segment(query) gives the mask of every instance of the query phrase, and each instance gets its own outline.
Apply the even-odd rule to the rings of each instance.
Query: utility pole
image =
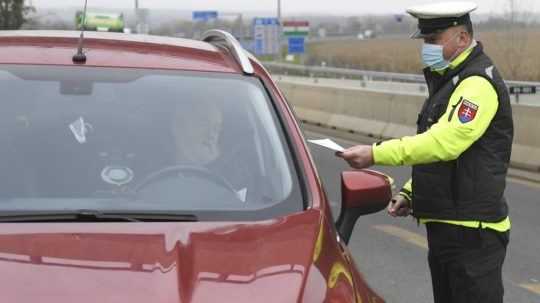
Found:
[[[277,0],[277,9],[278,29],[278,40],[279,50],[277,55],[274,59],[275,61],[279,61],[281,59],[282,31],[282,13],[281,0]]]
[[[510,0],[509,2],[510,16],[510,28],[512,31],[515,25],[515,21],[516,9],[515,1],[514,0]]]
[[[279,22],[281,23],[281,0],[277,0],[277,17]]]
[[[138,0],[135,0],[135,23],[134,32],[138,33],[139,27],[138,29],[139,25],[138,15],[139,13],[139,5]]]

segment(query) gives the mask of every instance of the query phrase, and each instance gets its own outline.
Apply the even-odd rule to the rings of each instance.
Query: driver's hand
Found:
[[[396,194],[389,203],[387,208],[388,214],[394,217],[406,217],[410,215],[411,211],[411,206],[408,200],[403,196],[399,194]]]

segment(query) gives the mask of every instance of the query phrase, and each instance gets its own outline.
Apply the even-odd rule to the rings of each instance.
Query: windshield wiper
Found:
[[[0,213],[0,222],[8,223],[25,222],[194,222],[198,221],[197,216],[190,214],[167,212],[102,212],[94,210],[78,210],[76,211],[64,211],[50,212],[46,211],[34,212],[18,212]]]

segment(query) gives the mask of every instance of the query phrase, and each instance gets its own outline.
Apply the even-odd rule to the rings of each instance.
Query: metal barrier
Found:
[[[284,63],[272,62],[264,62],[263,65],[273,73],[280,74],[311,77],[332,78],[360,79],[367,81],[389,81],[404,82],[421,83],[425,81],[423,75],[413,74],[394,73],[348,69],[342,68],[315,66],[308,66]]]
[[[424,75],[418,74],[396,73],[360,70],[341,68],[317,66],[309,66],[275,62],[263,62],[264,66],[272,72],[278,74],[292,75],[313,77],[330,78],[360,79],[368,81],[410,82],[417,83],[425,83]],[[508,86],[533,86],[540,87],[540,82],[520,81],[506,81]]]
[[[294,64],[275,62],[263,62],[264,66],[272,73],[278,75],[282,75],[299,76],[313,78],[318,78],[352,80],[359,80],[365,82],[392,82],[420,84],[419,88],[415,86],[413,92],[425,92],[425,80],[423,75],[419,74],[412,74],[359,70],[331,67],[298,65]],[[521,95],[531,94],[531,90],[525,90],[529,92],[524,92],[523,88],[527,88],[538,87],[534,92],[540,91],[540,82],[518,81],[505,81],[510,90],[517,93],[512,95],[514,102],[519,103]],[[540,104],[540,98],[531,100],[530,95],[527,103],[536,105]]]

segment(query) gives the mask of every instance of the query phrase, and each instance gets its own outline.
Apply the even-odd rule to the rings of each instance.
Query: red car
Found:
[[[77,53],[79,32],[15,31],[0,32],[0,86],[2,93],[0,119],[0,291],[3,302],[151,302],[155,303],[198,302],[383,302],[357,270],[346,245],[357,217],[384,209],[391,196],[390,182],[384,175],[371,171],[344,172],[342,176],[342,212],[337,223],[333,222],[328,201],[298,124],[284,97],[261,64],[244,50],[230,34],[215,30],[205,34],[202,41],[160,37],[105,33],[87,33],[83,41],[84,53]]]

